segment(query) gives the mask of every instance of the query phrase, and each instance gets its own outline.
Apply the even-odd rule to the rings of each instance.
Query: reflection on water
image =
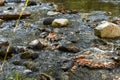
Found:
[[[120,1],[118,0],[45,0],[48,2],[49,1],[53,1],[59,5],[59,6],[64,7],[68,9],[77,9],[81,11],[81,12],[96,11],[100,11],[113,12],[111,13],[115,16],[120,16],[119,12],[120,14]]]

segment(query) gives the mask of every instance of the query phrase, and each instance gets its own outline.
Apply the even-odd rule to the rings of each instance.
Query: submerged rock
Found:
[[[116,38],[120,37],[120,27],[117,25],[113,23],[105,21],[103,21],[102,24],[98,25],[95,29],[94,32],[96,36],[103,38]]]
[[[52,22],[52,26],[55,27],[60,27],[58,28],[63,27],[64,27],[68,25],[69,22],[68,19],[64,19],[60,18],[62,19],[56,19]]]

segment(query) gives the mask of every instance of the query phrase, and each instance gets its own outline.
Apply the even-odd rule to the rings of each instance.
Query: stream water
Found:
[[[91,50],[92,44],[97,44],[98,49],[94,49],[99,52],[99,48],[102,51],[113,51],[114,53],[114,48],[118,47],[119,49],[120,47],[120,40],[118,39],[114,39],[109,40],[105,39],[101,39],[95,36],[94,33],[94,29],[88,25],[99,23],[104,20],[108,20],[106,21],[120,19],[120,1],[118,0],[44,0],[35,0],[38,2],[37,5],[32,6],[28,6],[25,11],[31,12],[32,14],[30,17],[23,19],[20,20],[18,27],[17,27],[14,35],[12,34],[16,24],[17,20],[4,20],[3,24],[0,27],[0,42],[6,42],[4,41],[12,42],[13,47],[14,46],[22,46],[26,47],[29,43],[35,39],[40,39],[43,44],[53,45],[57,43],[59,45],[72,45],[77,46],[77,47],[81,52],[81,53],[66,52],[52,49],[38,51],[34,51],[28,50],[32,53],[37,53],[39,57],[34,60],[30,59],[22,59],[21,60],[20,55],[24,53],[22,52],[14,55],[6,61],[3,71],[0,75],[1,80],[6,80],[7,76],[8,77],[12,78],[9,80],[13,80],[14,74],[11,73],[18,73],[25,76],[25,79],[22,80],[31,80],[28,78],[33,78],[33,80],[36,80],[36,76],[37,77],[41,77],[40,75],[41,73],[45,73],[48,75],[43,75],[42,78],[37,79],[38,80],[90,80],[113,80],[113,79],[117,80],[116,77],[120,77],[120,67],[115,68],[111,70],[103,69],[91,69],[84,67],[79,67],[74,74],[70,71],[70,67],[72,63],[72,61],[71,57],[78,55],[87,50]],[[69,24],[67,27],[61,28],[53,28],[52,26],[48,25],[43,25],[43,21],[47,18],[52,18],[66,18],[69,20]],[[52,8],[49,3],[53,1],[56,5],[57,4],[59,8],[64,8],[67,10],[78,10],[79,12],[80,13],[72,14],[63,14],[55,16],[49,16],[48,17],[47,12],[51,10]],[[14,12],[21,11],[21,8],[25,5],[22,3],[6,3],[5,6],[0,6],[0,14],[4,14],[4,12]],[[58,34],[58,41],[49,41],[49,40],[45,43],[46,39],[42,37],[50,33],[50,32],[54,32]],[[35,70],[27,67],[23,64],[28,61],[32,61],[35,65]],[[64,64],[68,66],[67,71],[64,70],[60,67],[65,65]],[[21,63],[20,65],[13,65],[13,61],[14,62],[17,61]],[[107,48],[103,49],[103,47],[101,47],[104,43],[107,44]],[[29,25],[31,26],[25,27],[25,23],[31,24]],[[13,10],[8,10],[9,6],[13,8]],[[28,73],[24,71],[28,70],[28,68],[31,72]],[[1,59],[0,64],[2,64],[2,60]],[[75,43],[73,42],[71,41],[75,41]]]

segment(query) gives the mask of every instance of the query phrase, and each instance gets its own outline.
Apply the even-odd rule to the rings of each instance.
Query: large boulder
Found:
[[[107,21],[103,21],[102,24],[99,25],[95,28],[94,33],[95,35],[101,38],[116,38],[120,37],[120,27],[117,25],[113,23]]]
[[[60,18],[62,19],[56,19],[52,22],[52,26],[55,27],[63,27],[67,26],[69,21],[67,20],[69,19],[64,19]]]

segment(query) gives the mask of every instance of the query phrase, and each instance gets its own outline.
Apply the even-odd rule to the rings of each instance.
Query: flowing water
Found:
[[[120,19],[120,1],[118,0],[35,0],[38,1],[38,4],[34,6],[29,6],[25,9],[33,14],[31,16],[25,19],[21,19],[19,24],[16,30],[15,35],[12,35],[12,33],[16,23],[16,20],[12,20],[4,21],[2,25],[0,27],[0,42],[8,41],[12,41],[12,44],[18,46],[26,46],[30,43],[29,42],[34,40],[35,39],[43,39],[43,43],[45,38],[41,38],[42,33],[43,35],[42,29],[46,29],[46,33],[53,32],[57,32],[59,35],[60,40],[56,43],[60,44],[65,45],[71,44],[76,46],[82,51],[86,50],[86,49],[90,50],[92,43],[97,44],[99,49],[97,50],[101,49],[101,47],[105,42],[108,46],[109,45],[107,49],[104,50],[106,51],[110,51],[114,52],[114,48],[116,47],[120,47],[120,40],[118,39],[112,40],[100,39],[94,35],[94,29],[89,26],[91,24],[95,23],[99,23],[104,20],[111,20]],[[37,78],[35,77],[39,75],[39,73],[40,73],[44,72],[55,77],[56,80],[112,80],[114,79],[116,75],[120,76],[120,69],[119,67],[112,70],[93,70],[89,69],[85,67],[85,68],[81,67],[74,73],[69,72],[65,72],[61,69],[61,65],[60,63],[64,62],[67,58],[68,62],[73,56],[78,54],[66,52],[62,52],[58,50],[43,50],[37,53],[39,53],[39,58],[32,60],[38,65],[36,65],[39,70],[35,72],[34,71],[26,76],[31,77]],[[59,8],[64,8],[68,10],[77,10],[80,12],[76,14],[63,14],[56,16],[51,16],[54,18],[65,18],[69,19],[70,23],[69,23],[68,27],[60,28],[54,28],[49,25],[47,26],[43,25],[43,22],[45,18],[52,17],[47,15],[47,11],[51,10],[52,6],[51,8],[50,3],[53,2],[58,5]],[[16,60],[19,60],[23,62],[28,61],[30,60],[28,59],[23,60],[18,57],[22,54],[20,53],[12,57],[5,65],[3,73],[0,74],[0,78],[2,79],[9,75],[12,71],[16,71],[21,72],[27,69],[26,68],[26,67],[22,65],[18,66],[13,65],[12,62]],[[5,12],[9,12],[8,7],[12,7],[14,8],[13,12],[20,11],[24,4],[22,3],[9,3],[4,6],[0,7],[0,14],[1,14]],[[29,22],[30,26],[25,28],[24,24]],[[72,40],[77,42],[75,43],[71,43]],[[55,42],[51,42],[52,45]],[[1,65],[3,63],[1,62],[0,62]],[[67,78],[65,77],[69,77],[69,79]]]

